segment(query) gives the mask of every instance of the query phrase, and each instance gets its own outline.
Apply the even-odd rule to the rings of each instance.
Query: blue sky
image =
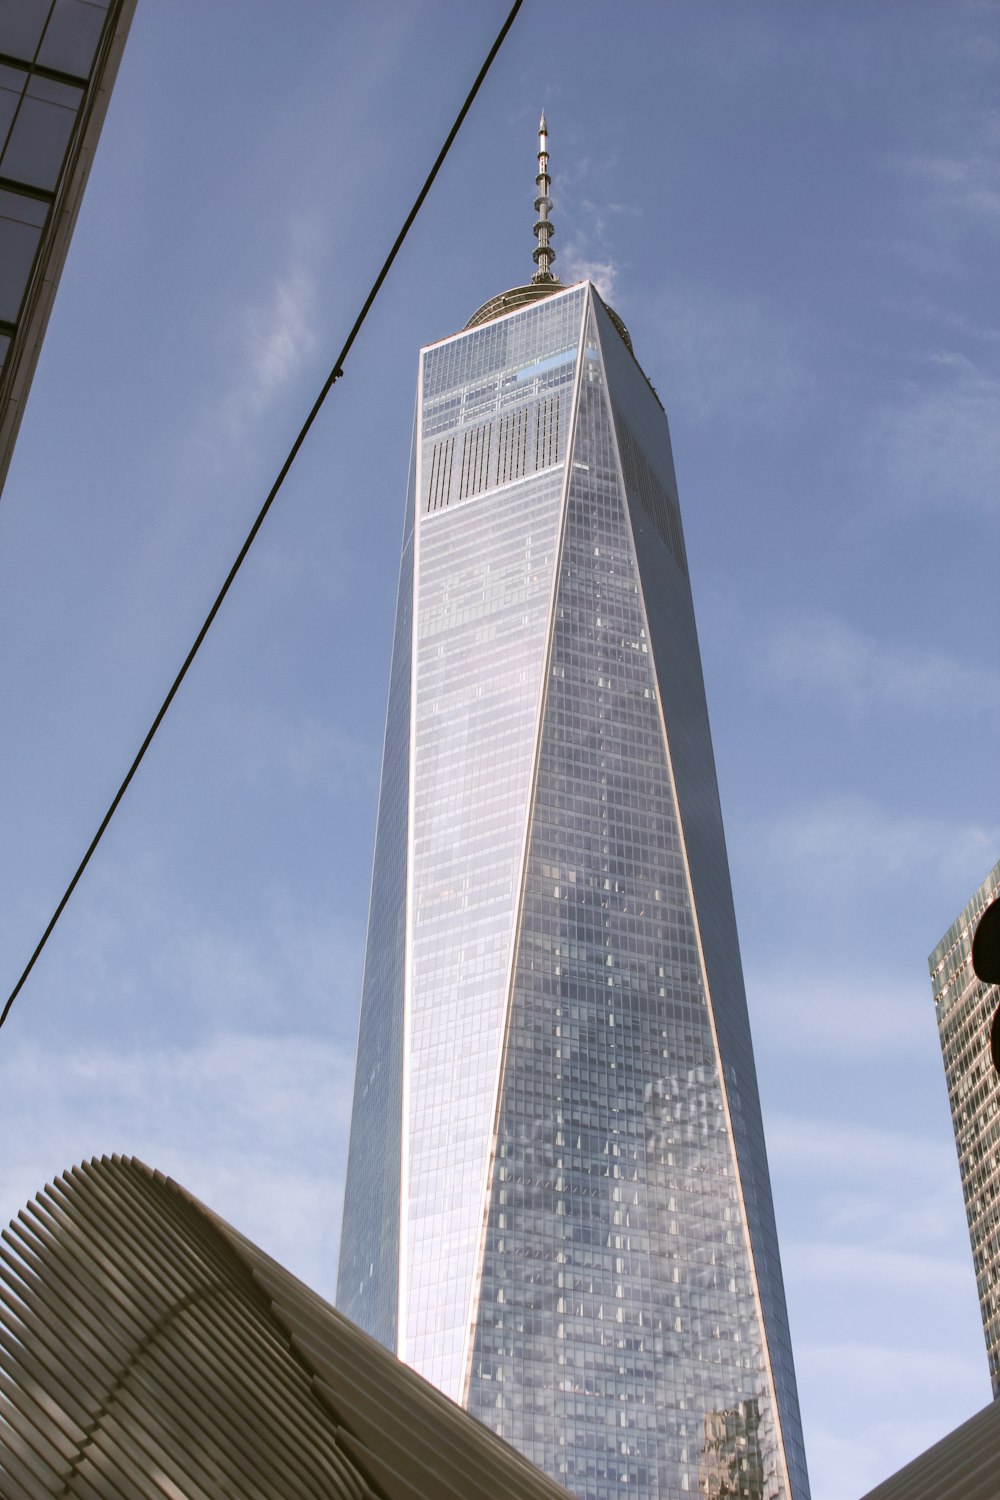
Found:
[[[418,346],[458,330],[478,304],[531,272],[534,126],[544,105],[551,131],[556,267],[566,281],[590,274],[623,318],[670,415],[744,955],[814,1500],[856,1496],[989,1400],[990,1392],[925,958],[998,856],[1000,317],[995,269],[1000,231],[1000,9],[992,0],[618,3],[528,1],[324,412],[118,818],[0,1037],[0,1219],[71,1162],[100,1151],[133,1152],[179,1179],[323,1293],[332,1296],[400,529]],[[335,354],[506,8],[426,0],[347,7],[142,1],[126,52],[0,508],[0,809],[0,982],[12,985],[142,736]]]

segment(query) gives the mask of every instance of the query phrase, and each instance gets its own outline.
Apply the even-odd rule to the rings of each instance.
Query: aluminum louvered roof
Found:
[[[115,1156],[74,1168],[45,1188],[4,1232],[0,1266],[0,1490],[5,1500],[34,1500],[49,1495],[161,1500],[292,1500],[301,1497],[360,1500],[564,1500],[566,1492],[381,1347],[175,1183],[134,1159]]]

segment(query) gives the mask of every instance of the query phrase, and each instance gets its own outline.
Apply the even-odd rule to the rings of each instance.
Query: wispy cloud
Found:
[[[976,1346],[978,1335],[975,1290],[952,1142],[930,1119],[923,1128],[869,1122],[860,1099],[854,1119],[834,1107],[824,1116],[789,1111],[767,1116],[767,1145],[780,1211],[784,1205],[782,1260],[795,1342],[796,1369],[811,1462],[824,1453],[823,1471],[839,1482],[824,1492],[828,1499],[862,1493],[988,1400],[985,1358],[979,1371],[965,1354],[948,1352]],[[895,1399],[903,1370],[908,1389],[944,1397],[936,1407],[942,1422],[937,1432],[899,1420]]]
[[[770,1055],[864,1064],[875,1059],[896,1059],[902,1066],[937,1055],[938,1043],[925,958],[969,893],[994,865],[1000,845],[1000,823],[896,811],[863,797],[838,796],[754,817],[736,827],[734,867],[755,942],[746,951],[747,987],[755,1035]]]
[[[788,1259],[794,1258],[796,1279],[808,1280],[829,1288],[832,1282],[856,1286],[862,1282],[869,1288],[885,1287],[920,1292],[942,1291],[950,1285],[964,1286],[968,1279],[968,1270],[947,1256],[929,1254],[919,1248],[906,1251],[881,1249],[868,1244],[848,1244],[816,1243],[805,1245],[800,1242],[789,1248]]]
[[[622,239],[621,220],[641,216],[641,210],[636,206],[601,197],[599,183],[612,179],[613,162],[595,163],[585,156],[560,183],[568,197],[566,218],[576,227],[559,251],[561,277],[567,283],[585,279],[593,281],[604,299],[609,302],[615,297],[621,264],[607,246]],[[576,197],[575,186],[577,182],[586,183],[592,196]]]
[[[316,288],[303,243],[296,243],[271,287],[241,311],[243,355],[237,379],[223,398],[222,407],[227,433],[232,440],[246,433],[293,376],[314,345]]]
[[[267,1030],[322,1028],[353,1038],[354,1020],[360,988],[361,936],[332,917],[323,924],[294,909],[280,896],[270,896],[263,904],[264,910],[251,929],[234,927],[223,920],[178,919],[160,933],[161,942],[155,966],[167,999],[219,1024],[238,1025],[241,1019]]]
[[[1000,234],[1000,166],[993,155],[984,151],[974,151],[967,154],[947,153],[913,154],[891,158],[887,165],[895,169],[914,192],[913,210],[921,217],[955,235],[973,229],[985,230],[992,234]],[[994,122],[989,118],[981,122],[982,144],[995,132]]]
[[[755,828],[762,854],[784,866],[790,879],[798,879],[789,866],[812,866],[827,891],[846,881],[859,894],[875,883],[882,885],[890,877],[906,874],[912,882],[919,874],[937,879],[964,878],[969,868],[982,868],[984,876],[995,861],[1000,834],[1000,823],[971,819],[963,822],[913,813],[897,813],[865,797],[843,796],[769,816]]]
[[[753,671],[767,683],[798,693],[814,694],[852,709],[883,708],[952,715],[960,710],[964,717],[995,714],[1000,706],[1000,670],[965,663],[947,652],[873,639],[833,615],[791,617],[768,628],[751,646]]]
[[[363,796],[375,806],[382,747],[381,738],[366,739],[343,723],[303,709],[280,716],[264,711],[260,704],[234,698],[212,706],[210,720],[202,733],[213,745],[213,762],[230,785],[237,784],[271,798],[281,790],[306,791],[328,803]]]
[[[932,298],[923,296],[914,300],[914,310],[917,316],[927,319],[938,327],[948,330],[951,335],[958,334],[974,343],[992,346],[1000,345],[1000,328],[980,318],[974,319],[954,308]]]
[[[88,1156],[115,1151],[135,1155],[171,1175],[324,1295],[332,1296],[353,1057],[339,1045],[300,1035],[262,1038],[227,1032],[200,1046],[118,1051],[78,1047],[61,1053],[25,1044],[8,1049],[3,1061],[3,1094],[7,1116],[23,1125],[9,1135],[0,1169],[0,1206],[11,1215],[52,1176]]]
[[[563,252],[564,263],[563,280],[567,282],[589,280],[594,283],[603,299],[610,302],[614,299],[618,268],[611,259],[603,261],[586,257],[577,241],[572,243]]]
[[[908,1380],[922,1383],[947,1385],[963,1382],[968,1373],[966,1363],[938,1350],[930,1351],[918,1347],[902,1350],[897,1346],[888,1346],[873,1342],[852,1342],[813,1346],[811,1357],[821,1359],[831,1376],[849,1381],[856,1393],[864,1390],[873,1395],[881,1395],[898,1388],[901,1364],[905,1364]]]
[[[970,1360],[949,1357],[931,1340],[926,1346],[855,1339],[836,1345],[796,1341],[796,1367],[802,1399],[814,1500],[838,1500],[867,1493],[988,1403],[990,1393],[984,1356],[981,1371],[970,1368]],[[902,1407],[898,1397],[902,1384],[908,1400]]]
[[[899,508],[919,507],[1000,516],[1000,375],[976,365],[965,356],[944,350],[930,356],[928,377],[903,389],[898,398],[876,416],[866,446],[867,467],[878,479],[872,498],[878,502],[887,497]]]
[[[786,1172],[803,1172],[818,1180],[854,1183],[856,1178],[855,1162],[878,1162],[881,1169],[909,1180],[926,1176],[929,1166],[937,1173],[954,1172],[955,1154],[953,1145],[937,1136],[916,1140],[912,1130],[904,1131],[858,1122],[779,1113],[769,1114],[767,1122],[768,1158]]]
[[[154,826],[142,851],[99,866],[67,915],[19,1009],[34,1008],[33,1034],[46,1036],[57,1049],[65,1036],[83,1037],[93,1025],[118,1038],[144,1035],[152,1044],[180,1034],[200,1043],[224,1027],[278,1036],[291,1033],[354,1039],[362,962],[363,933],[348,916],[329,912],[318,899],[312,907],[290,894],[279,879],[259,890],[246,890],[235,908],[228,888],[216,889],[215,848],[207,853],[208,873],[189,868],[199,852],[185,841],[178,865],[160,842],[160,827]],[[221,869],[228,869],[239,856],[239,844],[222,855]]]
[[[921,991],[917,984],[890,978],[877,978],[848,969],[831,977],[818,974],[814,958],[791,970],[748,969],[747,984],[755,1039],[770,1057],[790,1055],[840,1061],[890,1057],[895,1059],[921,1057],[937,1045],[929,981]]]
[[[692,421],[705,422],[724,412],[729,423],[738,421],[758,425],[780,421],[812,385],[803,335],[780,310],[759,298],[715,295],[693,285],[662,293],[651,305],[650,338],[661,342],[667,369],[685,372],[674,388],[662,381],[672,409],[683,410]]]

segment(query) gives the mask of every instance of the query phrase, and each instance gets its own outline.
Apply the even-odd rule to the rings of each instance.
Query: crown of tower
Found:
[[[469,330],[563,289],[563,284],[551,268],[557,254],[550,244],[554,228],[549,216],[551,211],[548,134],[544,110],[539,120],[535,207],[537,217],[534,227],[536,245],[533,254],[536,269],[529,283],[508,290],[490,299],[476,310],[465,326]],[[632,350],[631,340],[624,324],[615,312],[605,304],[609,315],[628,348]]]
[[[549,193],[551,182],[549,171],[548,134],[544,111],[539,122],[535,207],[537,218],[533,231],[537,242],[533,254],[536,270],[529,283],[513,288],[490,299],[477,310],[467,324],[466,328],[476,327],[505,313],[562,289],[562,283],[550,268],[556,256],[549,242],[554,229],[549,217],[552,205]]]

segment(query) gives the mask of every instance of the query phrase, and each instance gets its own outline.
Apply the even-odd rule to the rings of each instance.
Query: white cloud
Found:
[[[767,1120],[768,1158],[784,1172],[797,1171],[829,1183],[835,1180],[855,1181],[857,1161],[878,1162],[881,1169],[898,1178],[926,1178],[930,1168],[934,1174],[954,1174],[955,1152],[952,1145],[937,1136],[915,1139],[912,1129],[904,1131],[835,1119],[806,1118],[800,1115],[769,1113]]]
[[[30,1044],[8,1046],[2,1059],[2,1093],[7,1117],[18,1121],[21,1129],[7,1133],[0,1171],[0,1214],[13,1216],[46,1181],[82,1159],[114,1151],[137,1156],[179,1181],[249,1237],[328,1298],[333,1290],[354,1051],[312,1036],[257,1037],[236,1032],[218,1035],[201,1046],[135,1050],[77,1048],[60,1053]]]
[[[975,320],[951,307],[927,297],[914,298],[914,309],[919,316],[928,318],[933,322],[948,330],[974,342],[990,346],[1000,344],[1000,328],[979,319]]]
[[[562,278],[567,284],[582,280],[592,280],[604,301],[612,302],[614,297],[618,268],[611,259],[603,261],[587,257],[582,251],[577,241],[573,241],[563,249],[564,268]]]
[[[760,1050],[770,1056],[789,1053],[847,1061],[871,1057],[920,1057],[937,1044],[929,980],[922,991],[914,983],[847,972],[834,977],[816,978],[817,964],[812,960],[793,973],[748,972],[747,982],[755,1040]]]
[[[971,228],[984,228],[992,232],[1000,231],[1000,170],[994,157],[987,153],[951,154],[943,153],[903,156],[892,159],[890,163],[916,190],[914,210],[934,225],[946,225],[952,234]],[[984,140],[990,133],[991,123],[988,119],[977,123],[977,136],[982,133]]]
[[[884,1287],[893,1291],[930,1292],[954,1287],[963,1288],[969,1280],[969,1269],[945,1255],[933,1255],[920,1250],[883,1249],[871,1244],[817,1243],[805,1244],[792,1238],[784,1243],[783,1258],[786,1265],[794,1265],[795,1281],[810,1281],[828,1288],[835,1284],[863,1285],[868,1289]]]
[[[877,641],[833,616],[805,616],[780,622],[765,633],[754,654],[754,669],[786,689],[816,694],[828,701],[832,694],[851,709],[874,707],[952,714],[959,710],[965,719],[983,713],[994,714],[1000,705],[1000,671],[963,662],[943,651]]]
[[[313,326],[316,286],[301,249],[296,247],[284,268],[265,295],[243,310],[241,314],[243,353],[239,375],[221,403],[227,432],[231,439],[237,439],[247,432],[294,375],[316,341]]]
[[[983,64],[990,65],[1000,61],[1000,44],[994,36],[986,34],[979,34],[968,39],[965,46],[966,55],[975,59]],[[996,19],[992,14],[990,19]]]
[[[846,796],[767,817],[756,831],[762,854],[769,854],[772,867],[784,868],[788,879],[797,883],[803,870],[812,867],[827,892],[846,888],[854,890],[856,900],[873,885],[883,886],[890,877],[905,876],[910,886],[921,876],[949,882],[964,880],[969,868],[981,869],[984,876],[996,861],[996,851],[1000,843],[1000,825],[971,820],[963,822],[917,814],[897,814],[864,797]]]
[[[822,1363],[828,1374],[840,1381],[849,1382],[859,1394],[863,1391],[870,1396],[881,1396],[898,1388],[901,1365],[906,1367],[908,1381],[921,1384],[961,1384],[969,1374],[964,1362],[939,1350],[929,1351],[918,1346],[907,1349],[865,1341],[844,1341],[810,1346],[810,1359]]]
[[[199,861],[197,842],[185,841],[178,866],[158,849],[154,831],[142,851],[97,864],[65,914],[12,1015],[59,1047],[64,1037],[83,1037],[91,1025],[110,1035],[144,1035],[154,1043],[177,1033],[199,1040],[223,1027],[279,1034],[311,1032],[354,1039],[364,934],[349,917],[330,912],[320,901],[310,904],[276,878],[233,903],[228,890],[216,891],[211,868],[207,878],[189,866]]]

